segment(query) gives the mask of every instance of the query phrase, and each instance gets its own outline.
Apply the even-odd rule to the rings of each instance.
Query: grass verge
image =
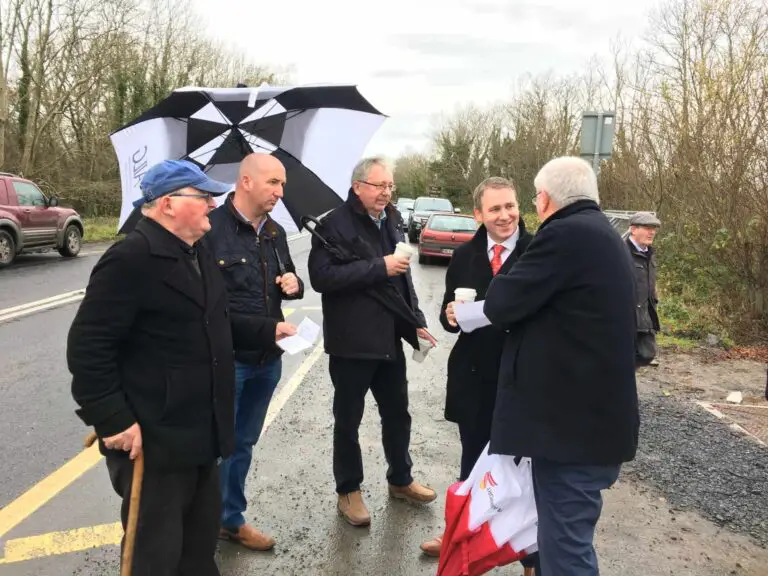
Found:
[[[689,352],[696,348],[697,344],[695,340],[678,336],[670,335],[661,333],[657,335],[657,343],[660,348],[680,352]]]
[[[108,242],[115,241],[118,237],[117,231],[118,227],[118,217],[83,217],[84,233],[84,242]]]

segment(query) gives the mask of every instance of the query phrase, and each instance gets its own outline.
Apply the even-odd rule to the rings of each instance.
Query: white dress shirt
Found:
[[[518,226],[513,235],[506,239],[501,245],[503,245],[505,249],[501,252],[501,261],[503,266],[509,256],[515,249],[520,234]],[[488,247],[487,252],[490,262],[493,257],[493,247],[497,244],[488,234]]]

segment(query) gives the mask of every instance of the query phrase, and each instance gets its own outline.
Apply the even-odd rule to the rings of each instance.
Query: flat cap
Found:
[[[649,212],[637,212],[630,217],[629,222],[629,226],[661,227],[661,221],[653,214]]]

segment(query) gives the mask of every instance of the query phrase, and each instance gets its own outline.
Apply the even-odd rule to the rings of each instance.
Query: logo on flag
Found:
[[[485,490],[487,486],[488,487],[496,487],[497,483],[493,477],[491,471],[486,472],[481,480],[480,485],[481,490]]]

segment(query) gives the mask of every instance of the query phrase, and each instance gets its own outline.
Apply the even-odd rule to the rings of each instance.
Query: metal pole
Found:
[[[600,154],[601,144],[603,125],[603,113],[599,111],[597,119],[594,154],[593,159],[593,169],[596,175],[599,175],[600,167]]]

